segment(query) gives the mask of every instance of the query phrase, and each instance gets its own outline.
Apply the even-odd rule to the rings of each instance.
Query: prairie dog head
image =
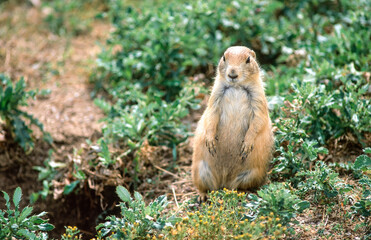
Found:
[[[246,47],[242,46],[234,46],[227,49],[221,58],[218,65],[218,76],[223,80],[231,84],[236,84],[255,80],[259,75],[259,66],[256,60],[256,56],[254,51]]]

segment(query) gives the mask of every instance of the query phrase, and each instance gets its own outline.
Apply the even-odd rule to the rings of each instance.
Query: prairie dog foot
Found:
[[[205,191],[204,193],[200,193],[198,200],[199,203],[206,202],[207,200],[207,194]]]
[[[200,163],[199,170],[199,174],[201,182],[205,189],[210,190],[214,190],[217,188],[216,185],[216,181],[212,173],[209,165],[206,161],[202,160]],[[205,194],[206,196],[206,193]]]
[[[253,188],[257,187],[263,183],[264,183],[265,179],[265,171],[255,168],[256,169],[248,170],[244,171],[237,175],[237,176],[233,182],[232,182],[231,186],[233,189],[237,189],[244,190]]]

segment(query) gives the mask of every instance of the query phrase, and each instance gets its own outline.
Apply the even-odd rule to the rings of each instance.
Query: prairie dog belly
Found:
[[[224,164],[228,162],[231,168],[233,167],[233,163],[237,163],[237,159],[240,159],[240,150],[246,133],[248,129],[250,120],[252,115],[251,111],[250,102],[250,97],[248,94],[248,92],[241,88],[228,87],[230,88],[226,88],[220,104],[221,110],[220,120],[218,125],[217,134],[219,140],[218,143],[218,160],[224,162]]]

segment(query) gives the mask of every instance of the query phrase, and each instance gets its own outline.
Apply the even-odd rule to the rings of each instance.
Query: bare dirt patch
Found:
[[[93,22],[91,32],[77,37],[62,37],[54,35],[47,30],[43,22],[41,10],[26,4],[14,6],[10,4],[7,10],[0,13],[0,71],[12,77],[13,80],[17,80],[23,75],[30,89],[49,89],[52,93],[30,101],[27,111],[43,123],[46,131],[53,137],[54,143],[50,146],[40,140],[36,140],[35,148],[31,154],[26,155],[17,144],[7,141],[0,142],[0,189],[11,194],[18,185],[22,188],[24,195],[23,204],[27,204],[30,194],[41,190],[41,183],[37,181],[38,172],[31,168],[42,164],[48,156],[48,150],[53,149],[53,159],[64,162],[71,158],[75,150],[86,146],[86,139],[96,140],[100,134],[101,125],[99,121],[103,116],[101,110],[95,106],[90,96],[89,74],[94,66],[95,55],[101,50],[96,41],[104,42],[109,32],[110,28],[108,24],[98,21]],[[74,225],[83,222],[92,215],[100,214],[93,211],[98,205],[96,200],[87,198],[92,197],[88,191],[82,196],[72,195],[56,201],[50,198],[45,201],[38,201],[35,206],[35,211],[48,211],[51,223],[56,226],[55,238],[63,230],[63,226]],[[35,130],[36,138],[40,138],[40,134]]]

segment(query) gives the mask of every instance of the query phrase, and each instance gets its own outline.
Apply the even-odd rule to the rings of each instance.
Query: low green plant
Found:
[[[356,158],[353,168],[356,170],[359,170],[363,172],[367,175],[370,175],[371,173],[371,158],[366,154],[371,154],[371,148],[369,147],[368,147],[363,150],[365,154],[362,155]]]
[[[246,201],[246,194],[225,189],[222,191],[214,191],[210,193],[208,203],[203,203],[197,208],[192,200],[183,203],[175,213],[167,212],[163,211],[169,203],[163,195],[146,206],[140,193],[134,192],[134,200],[124,187],[118,186],[116,191],[122,201],[120,204],[121,212],[121,218],[111,216],[107,218],[108,221],[97,226],[98,233],[97,239],[133,239],[137,238],[150,239],[249,239],[268,237],[273,238],[282,238],[286,233],[287,227],[283,226],[282,220],[272,212],[262,213],[252,221],[249,217],[251,209],[245,207]]]
[[[166,196],[160,196],[148,205],[146,205],[141,194],[134,192],[134,200],[131,196],[127,189],[119,185],[116,189],[116,193],[117,193],[122,202],[119,204],[121,209],[121,217],[110,216],[105,223],[99,224],[97,227],[99,238],[116,239],[126,239],[145,238],[145,236],[154,235],[161,230],[173,220],[171,218],[167,219],[164,215],[163,210],[167,207],[169,203],[167,200]]]
[[[371,224],[370,220],[371,212],[371,180],[369,176],[366,175],[358,181],[358,183],[362,188],[362,190],[360,194],[360,197],[354,204],[351,208],[353,210],[352,213],[357,215],[360,216],[363,221],[357,224],[355,228],[355,232],[359,230],[359,228],[364,228],[365,235],[365,239],[367,239],[371,237]]]
[[[252,210],[254,214],[249,218],[255,218],[259,216],[266,216],[272,212],[275,216],[280,218],[283,224],[288,224],[297,214],[302,212],[310,206],[310,202],[302,200],[289,189],[287,184],[281,183],[273,183],[263,187],[262,189],[257,192],[257,195],[253,194],[249,194],[249,202],[245,204],[245,207]]]
[[[322,79],[326,78],[332,80],[330,83],[331,85],[336,83],[336,79],[337,71],[331,71],[331,68],[345,66],[351,63],[359,71],[367,71],[370,67],[369,57],[371,44],[369,41],[365,41],[366,38],[370,36],[368,29],[371,25],[369,21],[369,16],[366,16],[367,9],[371,7],[370,3],[365,1],[357,1],[352,12],[353,5],[349,7],[346,12],[338,14],[337,20],[331,18],[329,15],[327,20],[319,18],[315,20],[324,27],[322,31],[330,25],[332,29],[332,34],[327,34],[326,31],[318,33],[316,41],[307,42],[308,53],[311,60],[311,67]]]
[[[100,139],[98,142],[98,143],[100,146],[100,152],[98,153],[99,159],[102,163],[104,166],[108,167],[110,165],[115,163],[115,159],[112,158],[106,142],[105,143],[104,139]]]
[[[42,219],[47,213],[43,212],[37,215],[30,216],[32,212],[33,207],[28,206],[22,209],[20,207],[20,203],[22,196],[22,191],[20,187],[17,187],[13,195],[13,199],[14,209],[12,209],[9,195],[3,191],[5,202],[6,209],[0,211],[0,239],[11,239],[15,238],[20,239],[31,239],[44,240],[48,239],[48,234],[45,232],[54,229],[54,226],[48,223],[48,220]]]
[[[107,89],[123,80],[140,84],[143,89],[155,88],[164,92],[166,101],[173,99],[178,94],[188,77],[202,70],[206,71],[210,64],[214,65],[227,47],[237,44],[251,46],[268,60],[274,59],[281,53],[281,47],[299,37],[292,21],[297,20],[293,17],[289,19],[285,14],[278,15],[274,24],[270,21],[275,12],[282,12],[285,7],[280,1],[266,2],[251,0],[247,2],[239,0],[231,2],[226,0],[220,1],[211,0],[205,1],[179,2],[164,2],[160,1],[156,8],[139,8],[133,7],[121,0],[110,1],[110,10],[109,14],[115,30],[107,41],[107,48],[102,51],[97,61],[99,69],[96,74],[98,82]],[[246,18],[253,15],[257,18]]]
[[[246,193],[226,189],[218,191],[212,191],[209,195],[208,202],[202,203],[199,207],[195,208],[193,202],[184,203],[182,207],[186,209],[180,222],[179,220],[175,225],[166,227],[164,232],[166,239],[254,239],[258,238],[261,239],[266,238],[275,239],[283,238],[287,231],[287,227],[283,226],[282,220],[271,212],[262,214],[254,219],[249,218],[252,214],[251,209],[244,207],[248,203],[246,197]]]
[[[317,159],[318,154],[327,154],[328,152],[326,148],[320,146],[330,141],[350,133],[358,137],[359,142],[363,145],[363,133],[371,131],[369,123],[371,120],[369,113],[371,104],[369,99],[365,95],[368,90],[369,86],[360,75],[360,73],[348,68],[344,70],[344,76],[339,77],[340,85],[337,89],[333,89],[324,84],[317,85],[312,82],[300,82],[292,84],[293,94],[287,96],[284,107],[274,111],[278,119],[275,123],[277,128],[276,137],[276,142],[280,155],[273,160],[275,166],[273,170],[274,174],[279,173],[286,177],[292,177],[298,172],[302,170],[308,170],[309,164]]]
[[[315,140],[310,140],[308,135],[305,130],[301,126],[299,117],[297,114],[297,109],[288,108],[283,111],[290,111],[290,113],[285,113],[292,116],[289,118],[283,118],[275,123],[277,128],[275,140],[276,139],[277,152],[280,154],[273,159],[274,168],[272,170],[272,177],[277,179],[280,178],[289,178],[292,183],[296,184],[297,180],[295,177],[296,173],[304,170],[308,170],[311,163],[312,163],[317,159],[319,154],[327,154],[328,150],[324,147],[319,147],[319,143]]]
[[[297,81],[302,74],[305,70],[305,61],[303,61],[295,67],[286,66],[285,64],[275,65],[271,65],[265,66],[270,69],[265,75],[266,80],[265,82],[267,86],[265,91],[267,96],[272,96],[282,98],[287,94],[288,89],[290,89],[292,84]],[[270,116],[275,116],[276,112],[272,112]]]
[[[302,177],[302,181],[299,182],[298,187],[298,192],[302,195],[309,193],[313,195],[314,202],[329,202],[339,195],[352,190],[351,186],[344,184],[342,180],[338,176],[339,174],[326,165],[323,161],[317,161],[314,170],[310,171],[304,171],[297,173],[297,176]]]
[[[352,208],[355,212],[356,213],[363,216],[367,218],[371,216],[371,178],[370,180],[371,172],[371,158],[367,155],[366,154],[371,154],[371,148],[367,147],[369,148],[364,149],[365,154],[360,156],[358,157],[357,158],[354,164],[354,168],[363,172],[364,174],[362,178],[358,181],[362,188],[361,198],[352,206]]]
[[[30,114],[19,108],[22,106],[27,106],[27,99],[35,97],[36,91],[31,90],[26,92],[26,85],[24,80],[22,76],[14,85],[10,78],[0,73],[0,80],[2,85],[0,88],[0,120],[2,120],[1,124],[4,128],[8,136],[10,136],[28,153],[33,150],[34,145],[34,141],[31,135],[33,131],[31,130],[30,125],[33,125],[39,128],[43,134],[44,140],[50,143],[52,140],[50,134],[44,131],[43,124],[41,123],[35,118]],[[29,124],[23,120],[26,119],[29,123]]]
[[[115,88],[110,91],[115,98],[116,103],[112,105],[101,99],[96,99],[95,103],[105,111],[107,116],[104,120],[107,124],[102,128],[103,137],[100,141],[101,151],[99,154],[101,160],[105,166],[115,163],[114,157],[112,157],[108,150],[108,144],[112,144],[117,147],[126,150],[121,156],[128,156],[132,158],[132,174],[135,184],[139,182],[138,175],[140,171],[139,166],[139,157],[138,152],[145,141],[154,146],[164,145],[172,148],[173,159],[177,160],[177,154],[176,147],[183,142],[191,135],[189,126],[182,121],[189,113],[189,108],[198,109],[200,100],[196,98],[195,89],[190,85],[184,87],[175,100],[168,102],[162,99],[163,94],[156,90],[147,92],[146,94],[142,92],[139,85],[128,85],[124,83],[120,88]]]
[[[61,237],[61,240],[73,240],[82,239],[82,234],[80,234],[80,230],[75,226],[67,226],[69,227],[65,227],[66,231]]]
[[[129,151],[138,150],[144,141],[148,141],[152,145],[166,145],[173,148],[180,143],[184,142],[190,134],[189,128],[180,120],[189,114],[189,108],[195,109],[199,108],[199,101],[196,97],[195,90],[190,87],[184,87],[177,98],[171,102],[163,101],[161,92],[143,94],[137,86],[133,86],[120,93],[115,104],[111,106],[107,103],[101,100],[96,101],[97,105],[108,112],[108,116],[104,120],[108,123],[103,129],[104,137],[109,141],[115,143],[120,143],[129,147]]]
[[[42,182],[42,190],[39,191],[32,194],[30,199],[31,203],[36,202],[40,195],[44,200],[48,196],[50,192],[50,188],[52,187],[52,180],[54,180],[56,175],[59,173],[59,169],[65,168],[67,164],[54,161],[53,156],[52,157],[53,151],[49,149],[49,154],[48,158],[43,162],[44,166],[34,166],[33,169],[39,172],[37,180]]]
[[[352,208],[355,212],[355,213],[363,216],[367,218],[371,216],[371,179],[368,177],[366,176],[359,180],[359,184],[362,186],[362,190],[361,197],[352,207]]]
[[[303,129],[305,129],[310,138],[318,140],[321,144],[325,144],[330,139],[335,139],[349,132],[357,136],[362,144],[362,133],[371,131],[369,123],[371,119],[370,115],[367,113],[371,111],[371,104],[370,99],[363,97],[368,90],[369,86],[365,81],[360,73],[354,74],[344,70],[345,77],[339,77],[341,85],[338,89],[328,89],[325,84],[316,85],[309,82],[305,83],[293,84],[292,87],[295,92],[295,101],[293,101],[293,107],[298,111],[299,123]]]
[[[42,6],[45,13],[44,21],[50,30],[54,33],[60,35],[70,35],[74,36],[89,31],[91,27],[91,19],[84,17],[84,12],[80,11],[90,0],[82,0],[78,1],[68,0],[54,0],[50,1],[45,1]]]

